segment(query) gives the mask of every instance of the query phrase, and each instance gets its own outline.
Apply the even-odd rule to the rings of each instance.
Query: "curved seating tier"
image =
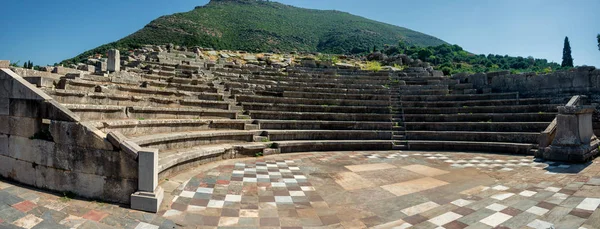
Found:
[[[393,116],[390,105],[391,97],[389,87],[390,79],[388,74],[359,71],[346,75],[319,72],[315,73],[299,72],[284,72],[277,74],[260,71],[249,74],[229,69],[215,72],[224,88],[232,93],[236,101],[243,109],[246,114],[256,121],[262,131],[261,135],[273,143],[272,147],[279,149],[281,153],[313,151],[382,149],[389,150],[393,148]]]
[[[476,93],[472,84],[465,84],[445,85],[455,94],[442,94],[432,95],[432,88],[440,89],[429,84],[415,85],[398,86],[399,92],[393,100],[395,104],[395,110],[402,113],[398,118],[402,120],[404,137],[410,150],[445,150],[494,152],[520,154],[532,154],[537,147],[539,135],[557,115],[557,108],[561,103],[549,98],[519,98],[518,93],[463,94],[467,92]],[[401,89],[409,89],[407,94]]]

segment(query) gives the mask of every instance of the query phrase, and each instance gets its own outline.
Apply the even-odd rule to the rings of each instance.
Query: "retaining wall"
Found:
[[[83,197],[121,203],[130,203],[130,194],[137,190],[138,182],[138,168],[137,155],[119,150],[106,140],[106,135],[94,127],[80,122],[79,117],[64,107],[20,76],[8,69],[0,69],[0,176],[21,183],[44,189],[61,192],[71,192]]]

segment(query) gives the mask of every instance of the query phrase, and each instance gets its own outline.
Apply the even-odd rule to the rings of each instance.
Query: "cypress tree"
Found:
[[[573,59],[571,54],[571,50],[570,43],[568,39],[568,37],[565,37],[563,52],[563,56],[562,58],[563,60],[561,66],[564,67],[573,67]]]
[[[600,51],[600,34],[597,35],[598,47]]]

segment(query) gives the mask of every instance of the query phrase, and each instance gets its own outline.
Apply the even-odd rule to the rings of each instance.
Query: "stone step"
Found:
[[[196,131],[182,132],[166,133],[146,135],[130,138],[131,141],[137,143],[139,146],[144,147],[155,148],[161,150],[168,150],[188,148],[204,145],[238,142],[252,142],[254,136],[259,135],[261,131],[230,130],[206,130],[204,131]]]
[[[395,144],[392,146],[392,150],[409,150],[409,149],[408,145],[404,144]]]
[[[397,98],[403,98],[404,96],[423,95],[447,95],[451,92],[447,89],[438,89],[434,90],[402,90],[394,92],[391,93],[397,93]]]
[[[489,153],[503,153],[516,154],[529,155],[532,149],[536,147],[536,144],[515,143],[507,142],[480,142],[458,141],[444,141],[422,140],[408,140],[408,145],[410,150],[428,150],[451,151],[471,151]]]
[[[340,106],[318,105],[301,105],[289,104],[267,103],[242,103],[243,109],[246,110],[276,111],[299,112],[314,112],[337,113],[366,113],[389,114],[391,109],[384,107],[377,107],[355,106]]]
[[[488,100],[511,99],[517,99],[519,93],[494,93],[490,94],[483,94],[461,95],[406,95],[402,96],[402,101],[459,101],[482,100]]]
[[[265,96],[243,95],[236,95],[236,101],[239,102],[262,103],[294,104],[315,105],[325,105],[348,106],[356,106],[379,107],[389,107],[391,103],[387,100],[375,100],[371,101],[367,100],[357,100],[335,99],[303,99],[291,98],[271,97]]]
[[[546,104],[542,105],[521,105],[499,106],[482,106],[470,107],[466,106],[462,107],[435,107],[437,108],[427,107],[424,108],[420,107],[405,107],[404,110],[405,114],[444,114],[475,113],[535,113],[558,112],[557,107],[561,105],[558,104]]]
[[[405,131],[406,128],[403,126],[393,126],[392,129],[394,131]]]
[[[503,113],[499,114],[495,113],[477,113],[473,114],[429,114],[425,115],[421,114],[405,114],[405,120],[408,122],[550,122],[556,117],[556,113],[545,113],[541,114],[537,113]]]
[[[393,145],[391,140],[325,140],[315,141],[312,140],[308,141],[282,141],[274,142],[273,147],[281,149],[281,153],[303,152],[326,151],[349,151],[372,150],[391,150]]]
[[[266,81],[274,81],[283,84],[305,83],[309,83],[316,82],[327,84],[331,83],[344,84],[378,84],[382,85],[388,83],[389,83],[389,79],[365,78],[350,78],[346,77],[324,78],[318,77],[304,78],[284,76],[273,76],[255,75],[247,76],[248,80],[252,80],[258,83]]]
[[[225,81],[234,82],[245,83],[257,85],[270,86],[280,86],[278,85],[301,87],[329,88],[361,89],[385,89],[384,84],[378,82],[369,84],[359,83],[352,84],[332,82],[327,83],[323,83],[315,81],[307,82],[280,82],[268,80],[245,79],[239,78],[230,78]]]
[[[391,122],[366,122],[344,121],[334,121],[312,120],[257,120],[262,130],[263,129],[293,130],[298,129],[313,130],[389,130],[393,127]]]
[[[402,104],[407,107],[460,107],[467,106],[471,107],[480,106],[499,106],[522,105],[550,104],[552,104],[551,98],[544,98],[522,99],[516,99],[505,99],[483,100],[477,100],[455,101],[402,101]]]
[[[393,136],[391,131],[362,130],[265,130],[262,135],[268,136],[270,141],[281,141],[304,140],[384,140],[389,139]]]
[[[469,131],[411,131],[406,131],[407,139],[410,140],[429,140],[452,141],[461,141],[484,142],[502,142],[525,143],[537,144],[540,132],[491,132]]]
[[[391,119],[391,115],[387,114],[362,114],[352,113],[348,114],[340,113],[332,113],[310,112],[293,112],[271,111],[256,111],[252,110],[248,111],[250,116],[255,119],[265,119],[288,120],[316,120],[339,121],[388,121]]]
[[[163,179],[171,176],[181,171],[196,167],[199,165],[227,158],[233,158],[235,154],[240,154],[250,156],[254,156],[256,153],[261,152],[268,148],[268,143],[235,142],[230,143],[205,145],[197,147],[166,151],[159,151],[159,159],[158,163],[159,179]]]
[[[215,120],[207,119],[152,119],[146,120],[129,119],[125,120],[113,120],[91,121],[87,122],[105,133],[113,131],[118,131],[128,137],[146,135],[149,133],[168,133],[175,132],[194,131],[216,129],[243,130],[249,130],[245,127],[251,124],[252,120],[241,120],[219,119]]]
[[[386,95],[390,94],[390,89],[355,89],[333,88],[310,88],[300,87],[282,86],[280,85],[276,87],[265,88],[266,91],[281,92],[288,91],[293,92],[291,91],[298,92],[303,92],[312,93],[310,92],[319,93],[325,93],[348,94],[363,94]]]
[[[148,88],[155,89],[166,89],[183,91],[196,92],[217,93],[219,88],[215,87],[211,87],[206,85],[198,85],[174,83],[170,83],[161,81],[149,80],[150,81],[146,81],[148,86]]]
[[[550,122],[407,122],[403,124],[409,129],[413,130],[442,131],[479,131],[502,132],[541,132],[546,129]]]
[[[392,140],[406,140],[406,136],[404,135],[393,135],[392,138]]]
[[[369,94],[348,94],[326,93],[304,92],[289,92],[287,91],[282,93],[282,97],[294,98],[305,99],[337,99],[360,100],[389,100],[391,95]],[[261,95],[260,91],[255,92],[259,95]]]
[[[44,89],[43,91],[61,103],[68,104],[97,104],[110,105],[133,106],[171,107],[190,107],[197,108],[220,109],[227,110],[231,107],[229,103],[222,101],[202,100],[190,98],[184,98],[160,97],[152,96],[136,96],[117,94],[79,91],[56,89]]]

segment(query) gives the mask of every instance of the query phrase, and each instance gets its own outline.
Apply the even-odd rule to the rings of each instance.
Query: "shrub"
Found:
[[[382,67],[380,63],[376,61],[369,61],[364,68],[364,70],[375,71],[375,72],[383,70],[382,69]]]

